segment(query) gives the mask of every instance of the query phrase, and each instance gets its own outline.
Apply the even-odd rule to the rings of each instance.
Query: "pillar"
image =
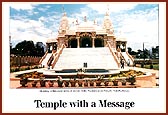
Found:
[[[104,39],[104,45],[105,47],[107,43],[107,39]]]
[[[46,47],[46,48],[48,52],[48,47],[49,47],[47,42]]]
[[[125,42],[125,53],[127,51],[126,44],[128,42]]]
[[[117,39],[113,38],[113,44],[115,45],[112,47],[116,49],[116,40]]]
[[[52,41],[52,52],[54,49],[54,43]]]
[[[95,37],[92,37],[92,48],[96,47],[95,46]]]
[[[80,42],[79,41],[80,37],[76,37],[77,41],[77,48],[80,48]]]

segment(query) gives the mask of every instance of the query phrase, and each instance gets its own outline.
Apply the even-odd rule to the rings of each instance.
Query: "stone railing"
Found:
[[[10,67],[21,66],[27,66],[34,65],[38,65],[41,58],[42,57],[30,56],[10,56]]]
[[[47,63],[47,65],[50,65],[51,63],[52,60],[53,62],[53,54],[54,56],[53,52],[49,59]]]
[[[124,60],[125,64],[127,64],[127,62],[125,58],[124,57],[121,52],[119,52],[122,59]]]
[[[112,54],[114,58],[117,63],[118,67],[120,67],[120,61],[119,61],[117,56],[116,55],[113,51],[111,46],[109,42],[107,42],[108,45],[106,46],[108,46],[110,51]]]
[[[40,59],[39,64],[43,63],[42,62],[46,57],[48,53],[48,51],[46,51],[44,56]]]
[[[134,62],[134,59],[128,52],[127,50],[126,53],[128,55],[132,62]]]
[[[83,79],[84,80],[79,79],[81,80],[75,80],[71,79],[65,80],[62,79],[60,82],[60,80],[52,79],[44,79],[41,81],[40,79],[34,79],[28,78],[29,82],[26,83],[25,81],[24,86],[19,87],[15,87],[18,88],[66,88],[64,87],[69,88],[85,88],[83,87],[88,88],[136,88],[141,87],[140,85],[136,83],[132,84],[129,83],[131,82],[127,82],[123,83],[122,81],[120,81],[115,82],[107,80],[103,81],[99,80],[87,80],[87,81]],[[35,81],[39,82],[37,83],[33,82]],[[38,81],[40,80],[40,82]],[[59,81],[59,85],[58,83]],[[19,86],[19,84],[17,85]]]
[[[59,50],[58,49],[55,55],[51,65],[52,65],[52,69],[53,69],[60,56],[61,55],[63,50],[65,47],[64,43]]]

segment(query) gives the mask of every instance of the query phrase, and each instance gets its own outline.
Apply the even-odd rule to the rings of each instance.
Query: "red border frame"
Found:
[[[157,0],[153,1],[155,0],[151,0],[145,1],[147,0],[140,0],[142,1],[138,0],[111,0],[113,1],[107,0],[88,0],[90,1],[84,0],[80,0],[81,3],[82,2],[166,2],[166,8],[167,6],[167,1],[163,0]],[[1,18],[2,19],[2,2],[79,2],[80,1],[75,0],[55,0],[57,1],[53,0],[48,0],[50,1],[46,0],[41,1],[39,0],[5,0],[1,1],[1,10],[0,14]],[[1,47],[0,54],[1,54],[0,61],[1,65],[0,66],[1,69],[0,74],[1,75],[0,80],[1,84],[2,84],[2,36],[0,42],[1,43]],[[1,109],[1,114],[5,114],[6,113],[2,113],[2,96],[1,99],[1,107],[0,111]],[[2,95],[2,85],[1,85],[0,91],[1,93],[1,97]],[[1,37],[2,35],[2,27],[1,25]],[[99,113],[89,113],[92,114],[101,114]],[[167,53],[166,51],[166,58],[168,54]],[[168,65],[168,62],[166,62],[166,65]],[[166,100],[166,106],[167,104],[167,98]],[[2,21],[1,19],[1,23],[0,24],[2,25]],[[119,114],[124,114],[122,113],[116,113]],[[167,82],[168,79],[166,79],[166,82]],[[167,84],[166,84],[166,88],[167,88]],[[167,92],[166,90],[166,94],[167,96]],[[166,107],[166,111],[167,113],[167,109]],[[71,113],[69,114],[73,114],[75,113]],[[129,114],[131,113],[127,113],[125,114]],[[167,14],[166,17],[167,19]],[[167,29],[167,24],[166,27]],[[17,114],[19,113],[14,113]],[[47,114],[49,113],[44,113]],[[68,113],[63,113],[66,114]],[[105,113],[108,114],[110,113]],[[135,113],[138,114],[140,113]],[[156,113],[159,114],[161,113]],[[11,112],[10,114],[12,114]],[[33,114],[32,112],[31,114]],[[40,114],[42,114],[41,112]],[[82,114],[84,114],[83,112]],[[167,33],[167,30],[166,31]],[[167,44],[167,41],[166,42]],[[167,47],[166,48],[167,50]]]

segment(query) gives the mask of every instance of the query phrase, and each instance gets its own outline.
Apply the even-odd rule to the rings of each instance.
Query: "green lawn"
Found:
[[[23,71],[33,69],[34,69],[42,68],[38,66],[40,65],[31,65],[33,66],[28,66],[14,67],[10,67],[10,71],[11,73],[14,72]]]
[[[158,70],[159,70],[159,64],[153,64],[153,69]],[[150,65],[144,65],[144,68],[150,69]]]

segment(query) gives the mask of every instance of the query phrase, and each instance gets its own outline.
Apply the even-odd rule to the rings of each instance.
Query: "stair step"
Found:
[[[104,47],[100,48],[64,48],[64,49],[58,60],[58,61],[55,66],[54,69],[58,69],[63,68],[63,69],[74,68],[79,68],[83,67],[83,64],[84,62],[87,63],[88,68],[103,68],[116,69],[118,68],[117,64],[114,59],[110,51],[107,47]]]

